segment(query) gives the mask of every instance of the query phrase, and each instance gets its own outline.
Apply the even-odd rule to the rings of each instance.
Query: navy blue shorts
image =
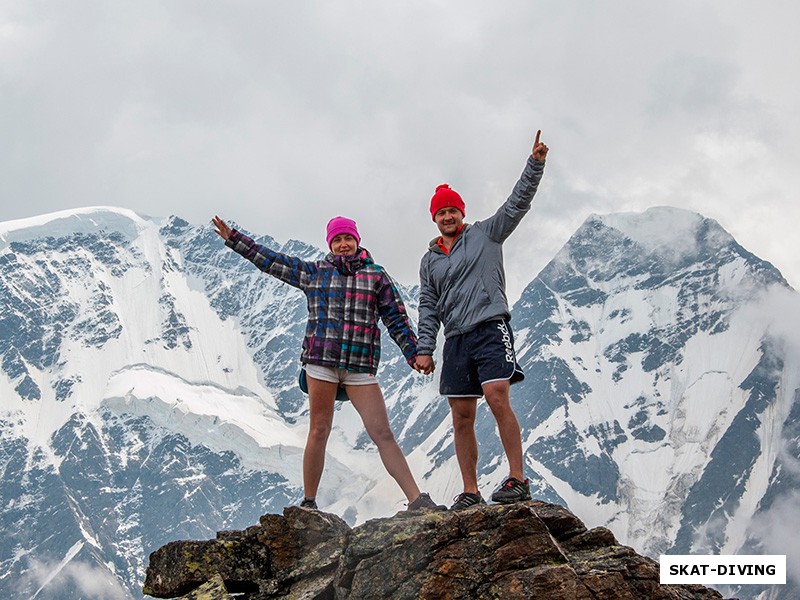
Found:
[[[516,360],[512,330],[506,320],[493,320],[481,324],[473,330],[464,334],[450,337],[446,339],[443,351],[443,361],[440,380],[440,394],[449,397],[480,397],[484,395],[482,384],[500,380],[509,380],[512,384],[524,379],[524,374]]]

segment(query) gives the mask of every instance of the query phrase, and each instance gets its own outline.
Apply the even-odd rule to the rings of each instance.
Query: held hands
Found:
[[[428,375],[432,373],[435,368],[434,362],[432,356],[424,355],[417,355],[414,363],[412,366],[416,371],[424,375]]]
[[[226,241],[228,240],[232,232],[232,230],[220,217],[216,216],[211,220],[215,227],[215,232]]]
[[[549,148],[545,144],[540,141],[541,130],[538,130],[537,132],[532,150],[532,156],[534,160],[541,161],[545,161]]]

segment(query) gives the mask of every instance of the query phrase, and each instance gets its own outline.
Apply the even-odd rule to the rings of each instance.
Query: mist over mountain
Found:
[[[225,247],[208,226],[194,226],[177,217],[157,221],[117,208],[92,208],[0,224],[0,465],[4,478],[0,493],[0,593],[9,598],[139,598],[148,553],[174,539],[202,539],[221,529],[241,529],[299,499],[301,492],[301,461],[307,420],[305,399],[296,384],[306,311],[303,294],[265,275]],[[522,428],[526,463],[536,498],[567,506],[590,526],[608,526],[621,542],[655,558],[661,553],[787,553],[791,578],[799,580],[800,549],[784,525],[800,517],[800,331],[800,300],[775,267],[744,250],[718,223],[691,212],[663,207],[641,213],[590,216],[546,267],[532,279],[511,311],[517,351],[527,378],[511,390]],[[437,395],[438,381],[411,372],[388,336],[384,336],[381,381],[395,432],[422,487],[443,503],[461,490],[446,400]],[[404,496],[384,471],[351,406],[338,408],[318,502],[353,525],[403,509]],[[477,420],[480,486],[487,492],[507,473],[493,418],[481,403]],[[302,242],[259,237],[260,243],[311,260],[322,252]],[[775,590],[737,590],[738,597],[791,598],[796,586]],[[415,321],[418,288],[401,286]]]

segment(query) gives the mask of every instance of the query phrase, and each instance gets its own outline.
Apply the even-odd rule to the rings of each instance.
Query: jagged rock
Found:
[[[229,594],[225,585],[223,578],[217,573],[209,581],[190,593],[180,598],[180,600],[233,600],[234,597]]]
[[[227,591],[231,593],[248,594],[258,593],[256,597],[271,598],[284,597],[313,599],[330,588],[350,527],[336,515],[294,507],[286,507],[283,515],[268,514],[261,517],[260,525],[251,527],[244,531],[228,531],[217,533],[217,539],[205,542],[189,541],[172,542],[151,554],[143,590],[144,594],[164,598],[171,598],[188,592],[218,573],[224,580]]]
[[[184,595],[210,580],[217,574],[222,577],[229,592],[253,592],[259,589],[258,582],[271,579],[273,575],[270,568],[269,548],[257,540],[261,527],[255,526],[242,531],[219,532],[216,539],[205,541],[178,541],[167,544],[150,555],[150,562],[142,592],[152,596],[169,598]]]
[[[261,582],[262,598],[283,597],[312,600],[326,597],[331,586],[350,528],[342,519],[333,514],[296,507],[287,507],[282,515],[265,515],[260,518],[261,529],[257,539],[270,549],[270,565],[274,575],[270,582]]]
[[[541,598],[547,600],[719,600],[722,595],[702,586],[660,585],[658,563],[618,543],[611,532],[603,527],[590,530],[574,515],[560,506],[536,501],[507,506],[489,505],[458,512],[399,513],[393,517],[372,520],[351,530],[335,515],[293,507],[286,508],[283,515],[264,515],[259,525],[242,532],[222,532],[211,542],[173,542],[151,554],[144,593],[163,598],[175,597],[215,577],[222,577],[226,588],[212,600],[227,598],[227,593],[238,593],[250,600],[281,598],[312,600],[384,598],[401,599],[488,599]]]

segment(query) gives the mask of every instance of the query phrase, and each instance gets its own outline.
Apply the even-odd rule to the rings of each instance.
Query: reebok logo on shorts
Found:
[[[502,321],[497,324],[497,328],[500,330],[502,337],[502,341],[505,347],[505,356],[506,362],[515,363],[515,356],[511,336],[505,321]]]

